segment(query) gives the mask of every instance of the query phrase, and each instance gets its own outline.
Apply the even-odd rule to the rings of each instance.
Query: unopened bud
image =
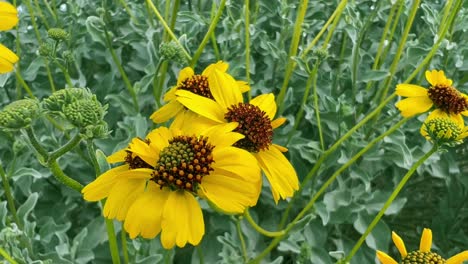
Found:
[[[48,30],[48,34],[49,38],[50,38],[56,41],[64,41],[68,40],[69,36],[69,34],[64,30],[60,28],[52,28]]]
[[[8,129],[15,129],[13,130],[24,128],[30,126],[31,124],[39,114],[39,104],[37,100],[33,99],[23,99],[11,103],[4,108],[0,113],[0,127]]]

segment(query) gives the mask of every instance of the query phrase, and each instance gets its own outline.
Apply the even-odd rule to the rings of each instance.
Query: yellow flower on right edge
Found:
[[[432,112],[428,116],[421,127],[420,132],[427,140],[431,141],[440,145],[444,144],[461,143],[468,135],[468,127],[465,126],[462,118],[461,123],[455,122],[450,116],[450,115],[439,109],[437,109]]]
[[[432,230],[425,228],[421,237],[419,250],[416,250],[408,253],[406,249],[405,245],[402,239],[394,232],[392,232],[392,239],[395,245],[400,253],[402,259],[400,263],[405,264],[462,264],[463,262],[468,260],[468,249],[446,260],[439,255],[435,253],[430,251],[432,243]],[[385,253],[381,251],[377,251],[377,257],[382,264],[399,264],[394,259]]]
[[[437,109],[442,111],[448,114],[450,118],[454,120],[457,124],[463,123],[463,119],[462,115],[468,116],[468,95],[459,92],[456,88],[452,86],[453,81],[445,77],[444,71],[431,70],[433,71],[426,71],[425,75],[427,80],[431,86],[427,89],[418,85],[408,84],[398,84],[396,88],[396,94],[407,98],[396,103],[396,106],[404,117],[409,117],[426,112],[433,106]]]
[[[15,26],[18,22],[17,12],[16,8],[12,5],[6,2],[0,2],[0,30],[8,30]],[[14,65],[19,59],[15,53],[14,53],[6,47],[0,43],[0,74],[9,72],[14,69]]]

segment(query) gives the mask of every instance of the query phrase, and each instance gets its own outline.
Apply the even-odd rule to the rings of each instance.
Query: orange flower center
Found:
[[[194,75],[186,79],[179,84],[178,89],[186,90],[201,96],[206,97],[212,99],[214,99],[210,90],[209,86],[208,79],[206,76],[200,75]]]
[[[436,107],[448,113],[460,114],[462,112],[468,109],[468,103],[466,99],[452,86],[440,85],[432,86],[428,89],[428,97],[432,100]]]
[[[444,259],[439,255],[435,253],[431,252],[422,252],[418,250],[419,251],[414,251],[409,253],[401,262],[401,264],[445,264],[446,260]]]
[[[240,103],[230,107],[225,115],[225,119],[230,122],[239,122],[238,127],[233,131],[243,134],[245,137],[234,144],[234,146],[244,149],[250,152],[257,152],[268,149],[272,143],[273,135],[273,130],[270,119],[267,115],[265,111],[263,111],[257,106],[247,103]]]
[[[166,186],[174,190],[186,190],[195,193],[197,189],[197,185],[201,183],[203,177],[209,174],[213,169],[210,164],[214,162],[212,154],[213,146],[207,142],[207,138],[191,136],[177,136],[169,141],[169,146],[165,147],[160,153],[159,158],[152,175],[152,180],[162,187]]]

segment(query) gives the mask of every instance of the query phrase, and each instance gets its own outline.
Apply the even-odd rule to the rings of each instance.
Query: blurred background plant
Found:
[[[196,72],[219,59],[230,63],[229,73],[237,79],[250,81],[252,97],[261,93],[274,92],[288,121],[276,134],[275,143],[289,147],[288,155],[302,181],[325,152],[386,98],[397,84],[412,78],[411,83],[427,86],[424,76],[425,69],[443,69],[461,92],[468,92],[468,45],[468,6],[466,1],[367,0],[357,1],[311,1],[301,13],[305,1],[260,0],[256,1],[158,1],[154,3],[176,38],[171,37],[147,1],[18,1],[13,2],[17,7],[20,22],[14,30],[0,33],[1,42],[14,50],[20,58],[14,73],[0,75],[0,109],[22,115],[26,114],[34,118],[12,129],[6,126],[10,119],[0,115],[0,126],[9,128],[0,130],[0,153],[2,182],[9,181],[14,207],[7,200],[7,188],[0,189],[0,246],[19,263],[112,263],[106,226],[99,204],[84,202],[80,194],[54,180],[46,154],[31,148],[29,128],[33,129],[41,148],[52,153],[72,141],[74,148],[56,157],[60,169],[78,183],[87,184],[95,178],[96,168],[107,169],[102,157],[126,146],[131,137],[143,137],[154,126],[148,117],[162,102],[160,95],[174,85],[180,69],[195,62]],[[410,167],[432,147],[418,132],[425,115],[412,119],[379,142],[339,176],[319,199],[305,217],[263,260],[267,263],[333,263],[346,256]],[[459,145],[445,153],[437,153],[421,165],[352,259],[350,263],[375,263],[375,249],[399,255],[390,244],[391,229],[404,236],[408,248],[417,248],[422,227],[431,228],[437,238],[433,245],[444,256],[451,256],[468,248],[468,169],[466,145]],[[187,246],[183,249],[163,250],[158,240],[126,239],[119,223],[115,224],[124,263],[238,263],[256,256],[270,244],[272,239],[259,234],[243,219],[223,216],[204,205],[204,214],[207,232],[199,247]],[[358,130],[326,158],[289,208],[290,221],[307,203],[329,177],[376,137],[386,132],[402,119],[392,99],[381,110],[380,115]],[[264,229],[277,230],[288,203],[284,201],[274,205],[269,188],[264,187],[259,204],[249,212]],[[94,145],[101,150],[94,161]],[[421,64],[430,52],[435,52],[425,64]],[[84,89],[62,90],[66,87],[88,87]],[[211,23],[213,31],[206,35]]]

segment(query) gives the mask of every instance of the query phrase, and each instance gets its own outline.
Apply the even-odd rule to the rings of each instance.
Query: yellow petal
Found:
[[[120,178],[133,179],[145,179],[147,180],[151,178],[151,173],[152,175],[153,171],[152,169],[142,168],[138,168],[140,169],[133,169],[120,172],[119,176]]]
[[[139,195],[143,192],[145,188],[146,180],[142,179],[120,179],[112,188],[106,201],[104,206],[103,215],[107,218],[112,219],[116,219],[120,221],[124,220],[127,214],[129,208]]]
[[[272,128],[275,129],[279,127],[284,124],[287,120],[286,118],[282,117],[276,119],[271,122]]]
[[[246,181],[257,182],[260,174],[260,169],[258,165],[257,161],[254,156],[245,150],[234,147],[223,147],[221,148],[215,147],[212,152],[214,161],[212,167],[221,171],[225,174],[229,173],[229,172]]]
[[[404,243],[402,239],[394,232],[392,232],[392,239],[395,245],[399,251],[402,258],[405,258],[407,255],[407,251]]]
[[[224,110],[243,101],[242,94],[238,88],[236,82],[233,77],[226,73],[224,73],[218,70],[214,70],[213,74],[209,75],[208,79],[210,90],[216,102],[221,105]]]
[[[385,253],[381,251],[377,251],[377,257],[381,263],[382,264],[398,264],[394,259]]]
[[[181,111],[183,110],[183,106],[177,101],[176,100],[172,100],[153,113],[150,117],[151,120],[155,123],[162,123],[167,121],[171,118],[175,116]]]
[[[244,81],[236,81],[236,82],[238,85],[238,87],[241,92],[242,93],[246,92],[250,90],[250,87],[248,83]]]
[[[430,98],[426,96],[424,97],[413,97],[407,98],[396,103],[395,105],[401,112],[402,116],[406,117],[410,117],[427,111],[432,107],[433,103]]]
[[[173,100],[176,99],[175,93],[177,90],[177,86],[175,86],[170,89],[170,90],[165,93],[164,98],[163,97],[164,102],[168,102]]]
[[[182,191],[171,191],[164,207],[162,224],[161,241],[164,248],[169,249],[176,245],[179,247],[184,247],[187,242],[193,245],[198,245],[205,232],[203,217],[201,209],[197,201],[193,195],[188,192]]]
[[[244,135],[232,131],[238,126],[238,122],[231,122],[226,124],[221,124],[212,127],[204,131],[202,134],[208,137],[208,141],[213,145],[219,147],[225,147],[233,145],[236,142],[244,137]]]
[[[250,101],[250,104],[258,106],[261,110],[265,111],[271,121],[273,119],[276,113],[277,109],[277,107],[274,96],[272,93],[268,93],[270,94],[263,94],[256,97]]]
[[[288,151],[288,148],[275,144],[272,144],[272,147],[274,147],[280,151],[280,152],[284,152],[283,153]]]
[[[185,110],[176,116],[170,127],[171,130],[177,130],[184,131],[184,133],[188,135],[193,134],[197,135],[201,134],[208,129],[219,124],[219,123],[207,118],[200,115],[189,110]]]
[[[128,153],[125,148],[120,150],[112,154],[106,158],[107,162],[110,163],[114,163],[123,162],[125,159]]]
[[[1,44],[0,45],[0,73],[5,73],[10,72],[14,69],[14,65],[19,59],[16,54]]]
[[[134,138],[129,145],[129,149],[133,152],[132,153],[140,158],[148,164],[154,167],[156,163],[159,158],[159,153],[160,149],[154,147],[154,144],[150,145],[146,142],[139,138]]]
[[[456,255],[449,258],[446,262],[446,264],[461,264],[465,261],[468,261],[468,250],[461,252]]]
[[[0,26],[0,30],[8,30],[14,27],[18,22],[17,9],[12,5],[6,2],[0,2],[0,22],[1,20]]]
[[[160,127],[153,130],[147,135],[147,139],[150,141],[150,145],[152,149],[156,149],[160,151],[169,145],[169,140],[171,140],[174,136],[171,130],[165,127]],[[154,153],[155,157],[159,155],[159,151],[156,156],[156,152]]]
[[[294,169],[290,163],[278,149],[271,146],[268,150],[259,151],[255,155],[271,186],[271,188],[278,192],[280,198],[284,199],[288,197],[292,197],[295,190],[298,190],[299,186],[297,175]],[[279,199],[275,199],[276,204]]]
[[[447,86],[451,86],[452,84],[452,80],[446,78],[446,77],[443,71],[442,70],[438,71],[437,70],[434,70],[430,71],[426,71],[425,74],[427,81],[433,86],[442,85]]]
[[[229,66],[228,63],[221,61],[216,62],[218,63],[211,64],[202,72],[202,76],[203,75],[207,77],[213,74],[214,70],[217,70],[222,72],[226,72]]]
[[[149,181],[146,190],[140,194],[130,207],[126,216],[124,226],[125,230],[129,233],[130,238],[134,238],[140,234],[143,237],[149,239],[154,238],[161,230],[162,212],[169,194],[167,188],[160,189],[158,185],[151,181]]]
[[[400,96],[409,97],[416,97],[427,96],[427,89],[417,85],[407,84],[398,84],[396,88],[396,94]]]
[[[193,69],[189,67],[185,67],[187,68],[182,69],[179,73],[177,84],[178,85],[180,85],[185,80],[190,78],[195,74]]]
[[[421,237],[420,246],[420,251],[423,252],[430,252],[431,247],[432,243],[432,232],[430,229],[424,228],[423,233]]]
[[[178,96],[177,101],[192,111],[203,116],[219,123],[225,123],[224,117],[225,111],[219,104],[212,100],[185,90],[179,90],[175,93]]]
[[[102,174],[95,180],[84,187],[81,191],[83,194],[83,198],[88,201],[98,201],[103,199],[108,196],[111,189],[115,184],[118,180],[121,173],[129,170],[128,165],[124,165],[111,169]]]

